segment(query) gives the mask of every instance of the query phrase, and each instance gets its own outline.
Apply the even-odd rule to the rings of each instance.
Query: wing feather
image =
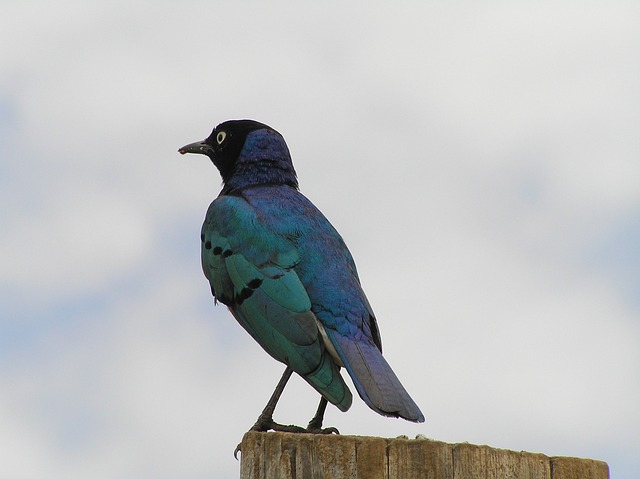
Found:
[[[202,266],[214,294],[219,301],[227,305],[235,318],[272,357],[290,366],[331,402],[343,410],[348,409],[353,398],[339,372],[339,368],[327,351],[317,325],[316,315],[311,311],[311,300],[295,269],[300,259],[299,253],[292,243],[282,236],[270,230],[258,220],[251,206],[240,198],[225,196],[215,200],[210,207],[202,231]]]

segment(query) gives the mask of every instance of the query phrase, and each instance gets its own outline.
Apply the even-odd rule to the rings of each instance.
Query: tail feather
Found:
[[[382,415],[393,417],[400,417],[413,422],[424,422],[424,416],[416,404],[401,383],[381,353],[377,346],[369,342],[355,341],[335,333],[332,339],[341,358],[360,396],[370,408]]]

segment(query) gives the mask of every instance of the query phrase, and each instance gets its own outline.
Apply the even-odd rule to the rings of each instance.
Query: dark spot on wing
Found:
[[[239,294],[234,297],[234,301],[237,305],[241,305],[245,300],[252,296],[254,290],[248,287],[244,287],[240,292]]]
[[[232,255],[233,253],[230,249],[226,249],[222,252],[222,256],[225,258],[226,258]]]
[[[220,255],[222,252],[222,248],[219,246],[217,246],[213,248],[213,254],[216,255]]]
[[[211,249],[211,241],[206,241],[204,245],[206,249]]]
[[[250,281],[246,287],[242,288],[242,290],[237,294],[233,297],[234,304],[239,306],[247,299],[251,297],[256,289],[259,288],[263,281],[263,280],[259,278],[255,278]]]

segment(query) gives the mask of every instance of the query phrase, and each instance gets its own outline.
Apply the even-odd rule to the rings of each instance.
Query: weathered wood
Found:
[[[567,457],[549,457],[543,454],[511,451],[469,444],[449,444],[428,439],[384,438],[356,436],[248,432],[244,437],[241,446],[241,479],[434,479],[609,479],[608,465],[600,461]]]
[[[533,479],[551,479],[549,458],[545,455],[525,452],[520,452],[491,448],[487,446],[479,446],[465,443],[454,445],[454,479],[483,478],[518,479],[522,478]]]
[[[417,440],[411,440],[402,438],[390,439],[374,438],[368,438],[372,442],[387,443],[387,458],[389,465],[389,472],[388,479],[403,478],[410,478],[449,479],[453,478],[453,446],[442,442],[421,439]]]
[[[590,459],[581,459],[570,457],[553,457],[550,459],[551,463],[552,479],[597,479],[609,477],[609,469],[607,463],[601,461]]]

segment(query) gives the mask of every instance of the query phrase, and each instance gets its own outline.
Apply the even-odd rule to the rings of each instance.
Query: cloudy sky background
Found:
[[[240,469],[231,452],[263,407],[282,371],[233,320],[223,306],[214,307],[199,264],[199,229],[208,204],[220,190],[218,171],[203,157],[179,157],[176,148],[207,136],[216,123],[232,118],[255,118],[278,129],[288,141],[304,192],[327,215],[349,244],[380,324],[386,356],[428,419],[422,426],[380,417],[357,399],[348,414],[330,408],[326,422],[347,434],[388,436],[425,434],[433,439],[606,460],[615,479],[634,479],[640,469],[640,9],[636,2],[406,2],[402,3],[284,2],[7,2],[1,3],[0,28],[0,444],[2,477],[41,478],[237,477]],[[279,421],[305,424],[316,409],[317,395],[297,377],[286,391],[275,416]]]

